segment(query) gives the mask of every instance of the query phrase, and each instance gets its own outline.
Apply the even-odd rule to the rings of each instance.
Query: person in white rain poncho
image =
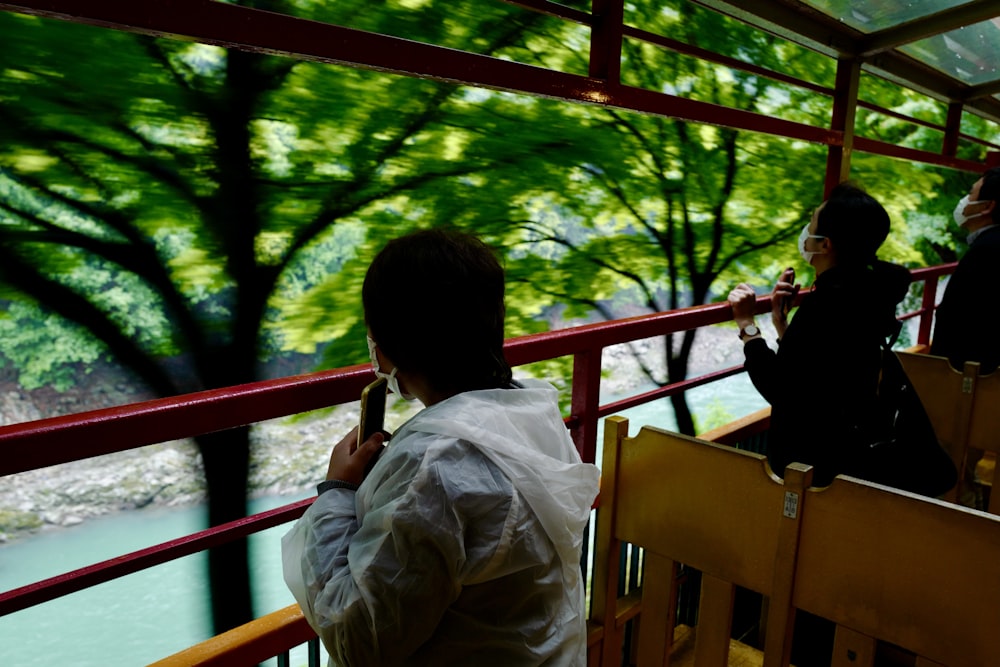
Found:
[[[358,445],[356,429],[335,446],[319,497],[282,541],[285,580],[337,666],[428,665],[584,665],[586,660],[584,594],[580,563],[582,537],[598,487],[598,469],[581,462],[559,414],[556,389],[541,381],[514,382],[503,355],[504,275],[494,253],[474,236],[431,229],[390,241],[370,265],[362,292],[373,365],[399,396],[419,399],[426,407],[396,431],[383,450],[384,434],[376,434]],[[377,462],[365,476],[366,465],[377,456]]]

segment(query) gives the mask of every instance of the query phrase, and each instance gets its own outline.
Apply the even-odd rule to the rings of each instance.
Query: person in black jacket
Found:
[[[993,303],[995,285],[1000,284],[1000,209],[996,204],[1000,196],[1000,168],[992,168],[984,173],[956,205],[953,214],[956,223],[967,232],[968,249],[949,279],[935,317],[930,353],[948,358],[951,365],[961,372],[966,361],[980,362],[982,374],[993,373],[1000,365],[1000,346],[997,341],[1000,334],[1000,313]],[[982,509],[984,501],[975,471],[982,452],[969,451],[964,468],[964,492],[958,500],[965,505]]]
[[[782,477],[788,463],[799,462],[814,466],[813,485],[827,486],[838,473],[852,473],[862,458],[853,451],[850,425],[874,403],[878,384],[883,342],[898,330],[894,311],[908,290],[911,278],[906,268],[876,260],[876,252],[889,233],[889,215],[877,201],[856,185],[844,182],[833,189],[828,199],[816,209],[799,237],[799,252],[816,273],[814,289],[803,301],[791,322],[787,320],[789,304],[798,291],[793,268],[785,269],[772,292],[772,321],[780,339],[777,353],[768,347],[754,321],[756,294],[750,286],[741,282],[728,296],[744,345],[746,368],[756,388],[772,406],[768,446],[768,461],[773,472]],[[830,621],[800,611],[796,616],[791,659],[799,667],[818,667],[831,664],[834,628]]]
[[[744,346],[746,368],[755,387],[772,406],[767,458],[774,473],[782,477],[786,466],[796,461],[814,466],[814,486],[828,485],[838,473],[850,473],[858,458],[847,443],[853,442],[848,431],[856,415],[866,413],[875,401],[881,364],[882,343],[897,329],[895,309],[906,293],[911,280],[908,269],[876,259],[876,252],[888,234],[890,225],[888,213],[876,200],[855,184],[843,183],[835,187],[827,200],[817,208],[799,238],[799,253],[816,272],[815,286],[789,323],[787,303],[795,296],[794,269],[784,271],[772,292],[772,320],[780,341],[776,352],[768,347],[754,321],[756,293],[743,282],[728,295]]]
[[[1000,364],[1000,312],[993,303],[995,287],[1000,283],[1000,209],[996,202],[1000,197],[1000,168],[991,168],[973,184],[968,194],[959,201],[954,211],[954,219],[968,234],[969,247],[947,284],[942,300],[937,310],[930,354],[948,357],[953,367],[961,371],[965,361],[979,361],[982,373],[992,373]]]

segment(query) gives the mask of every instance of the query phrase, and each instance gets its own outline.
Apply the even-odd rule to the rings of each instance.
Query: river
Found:
[[[0,618],[0,666],[132,667],[158,660],[209,636],[209,611],[204,580],[205,558],[199,554],[159,566]],[[4,591],[203,529],[204,508],[198,506],[178,508],[154,508],[124,512],[86,521],[78,526],[39,533],[29,538],[0,547],[0,590]],[[251,565],[255,584],[254,603],[258,614],[272,611],[294,603],[281,578],[280,538],[288,526],[280,526],[251,537]],[[766,406],[744,374],[687,393],[696,415],[720,411],[735,419]],[[674,427],[673,414],[666,399],[625,411],[634,425],[651,424],[670,429]],[[301,499],[305,495],[259,498],[252,503],[252,511],[258,512]],[[291,665],[306,665],[304,650],[293,652]],[[616,397],[601,397],[606,403]]]

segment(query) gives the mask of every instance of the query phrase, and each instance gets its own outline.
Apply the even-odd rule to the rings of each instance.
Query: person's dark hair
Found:
[[[397,367],[405,371],[421,375],[435,390],[450,393],[509,386],[513,374],[503,355],[504,327],[504,272],[493,250],[475,236],[454,230],[430,229],[416,232],[390,241],[373,260],[364,279],[362,295],[366,323],[375,342]]]
[[[867,265],[876,261],[876,252],[888,235],[890,227],[890,217],[881,204],[862,188],[850,182],[844,182],[834,187],[818,215],[816,234],[830,238],[836,252],[838,265]]]
[[[1000,167],[995,167],[985,171],[982,177],[983,180],[978,197],[978,201],[987,200],[997,201],[998,205],[994,207],[992,214],[992,218],[994,222],[1000,222]]]

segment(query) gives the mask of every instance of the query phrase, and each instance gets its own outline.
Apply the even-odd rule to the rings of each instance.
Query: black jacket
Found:
[[[937,310],[931,349],[931,354],[948,357],[954,367],[961,370],[965,361],[980,361],[983,372],[990,373],[1000,366],[1000,305],[995,293],[1000,286],[1000,225],[983,231],[973,242],[948,281],[942,300]]]
[[[911,279],[909,272],[903,267],[880,262],[874,267],[832,267],[817,278],[813,292],[807,295],[789,325],[776,353],[761,339],[751,340],[745,346],[746,368],[754,385],[772,407],[771,425],[768,440],[768,458],[773,471],[781,477],[788,463],[797,462],[814,465],[814,485],[827,485],[837,473],[849,471],[852,458],[848,432],[855,416],[870,407],[875,399],[881,363],[882,342],[896,329],[895,308],[905,295]]]

